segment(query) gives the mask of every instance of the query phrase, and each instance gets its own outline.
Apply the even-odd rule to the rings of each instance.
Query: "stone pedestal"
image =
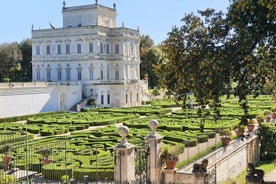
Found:
[[[264,180],[263,179],[256,176],[252,176],[248,175],[246,177],[246,184],[263,184],[264,182]]]
[[[135,159],[134,150],[135,146],[129,143],[128,143],[124,145],[120,145],[120,144],[116,147],[112,148],[114,149],[115,164],[114,165],[114,176],[115,182],[126,183],[135,181]]]
[[[147,155],[148,153],[147,162],[147,181],[149,181],[155,184],[159,184],[161,180],[161,162],[160,158],[161,154],[161,141],[164,138],[158,135],[153,136],[149,135],[149,136],[145,138],[147,147]]]
[[[174,183],[175,181],[175,169],[164,169],[164,175],[163,182],[166,183]]]
[[[258,137],[257,136],[253,136],[251,139],[253,140],[251,142],[250,140],[247,144],[247,162],[250,163],[254,163],[254,164],[259,162],[260,160],[260,141]]]
[[[208,184],[208,174],[206,173],[201,173],[197,174],[194,174],[194,182],[192,183],[197,184]]]

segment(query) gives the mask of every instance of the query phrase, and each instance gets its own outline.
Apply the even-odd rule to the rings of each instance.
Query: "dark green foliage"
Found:
[[[29,40],[25,40],[22,42],[21,43],[19,47],[21,51],[22,55],[21,65],[22,69],[20,73],[20,82],[28,82],[32,81],[32,62],[31,64],[32,58],[32,45],[31,40],[27,39]]]
[[[113,112],[102,112],[72,113],[59,113],[43,114],[29,118],[28,124],[1,123],[0,127],[12,129],[26,129],[33,132],[37,132],[38,130],[45,131],[42,135],[48,135],[57,134],[71,130],[82,129],[80,132],[71,132],[71,136],[66,136],[67,140],[67,145],[66,160],[72,170],[75,179],[75,175],[81,182],[84,175],[89,175],[89,179],[95,179],[96,173],[96,164],[98,169],[98,178],[113,179],[114,160],[112,147],[119,143],[121,139],[118,133],[118,128],[114,125],[108,125],[102,128],[87,130],[88,126],[95,125],[101,125],[107,123],[117,123],[119,119],[130,128],[130,132],[127,138],[128,142],[137,145],[143,145],[145,136],[149,135],[151,130],[148,126],[149,120],[154,119],[158,120],[159,124],[157,133],[164,136],[163,143],[167,145],[173,145],[177,144],[181,145],[184,151],[184,146],[189,147],[197,146],[198,143],[206,142],[210,138],[214,138],[216,132],[223,127],[230,128],[239,124],[239,118],[243,115],[243,111],[238,107],[237,98],[230,96],[230,99],[222,98],[222,104],[220,108],[222,118],[215,122],[212,111],[208,114],[206,109],[202,109],[202,113],[206,114],[203,132],[200,128],[201,119],[198,118],[197,109],[178,110],[170,114],[164,114],[158,112],[164,112],[164,109],[160,107],[141,108],[117,109],[103,109],[115,111]],[[31,163],[30,169],[40,171],[43,166],[45,174],[49,176],[58,168],[54,176],[58,181],[64,174],[64,159],[65,151],[64,136],[50,136],[32,140],[31,136],[28,140],[31,144],[29,148]],[[255,99],[249,95],[248,101],[250,106],[248,115],[253,116],[271,108],[270,102],[271,96],[261,96]],[[53,148],[53,154],[50,156],[54,161],[50,164],[42,166],[39,160],[42,156],[39,154],[35,154],[37,150],[49,146]],[[10,140],[3,140],[2,143],[13,142],[18,148],[20,147],[23,151],[22,146],[26,140],[24,136],[18,137],[10,134]],[[123,109],[129,112],[136,112],[144,110],[151,110],[159,113],[147,113],[151,115],[144,118],[138,118],[141,116],[122,112]],[[20,168],[24,168],[25,152],[21,152],[17,150],[17,162]],[[1,130],[1,133],[7,130]],[[46,119],[47,124],[44,124]],[[110,117],[114,119],[107,119]]]
[[[276,128],[275,123],[263,123],[258,129],[258,136],[260,137],[261,143],[261,149],[260,147],[261,157],[264,158],[275,158],[276,156],[276,138],[275,140],[276,134]]]
[[[32,49],[31,40],[25,40],[19,44],[18,43],[2,44],[0,46],[0,81],[7,82],[22,82],[31,81],[32,77],[32,66],[31,62],[32,58]]]
[[[41,130],[40,133],[41,136],[50,136],[54,135],[54,131],[50,130],[48,130],[44,129],[46,130]]]
[[[114,170],[111,169],[101,170],[96,171],[95,169],[77,169],[73,171],[74,177],[77,181],[83,181],[83,176],[87,175],[90,181],[96,181],[96,178],[98,178],[98,180],[114,180]]]
[[[161,83],[168,92],[176,97],[176,100],[182,100],[183,104],[182,107],[186,108],[186,101],[188,92],[193,92],[199,105],[204,105],[208,104],[213,107],[214,117],[220,120],[220,110],[219,112],[220,101],[219,97],[223,95],[229,96],[233,94],[239,98],[240,107],[243,109],[244,119],[248,115],[250,107],[248,104],[248,96],[252,95],[256,98],[263,90],[265,83],[269,83],[271,93],[275,92],[275,50],[273,46],[275,45],[275,5],[270,1],[243,0],[237,1],[232,0],[230,5],[225,15],[221,12],[216,12],[212,9],[207,9],[203,11],[198,11],[198,15],[191,13],[184,16],[182,20],[183,24],[181,27],[173,27],[171,32],[168,33],[168,37],[163,43],[161,47],[165,54],[166,62],[158,66],[156,70]]]
[[[52,180],[60,180],[60,179],[62,176],[67,174],[71,179],[72,177],[73,170],[72,167],[68,166],[67,165],[67,169],[63,164],[58,165],[54,164],[49,164],[42,167],[42,173],[45,178],[45,179]]]
[[[96,106],[97,105],[97,101],[94,99],[90,99],[87,101],[87,105],[90,106]]]

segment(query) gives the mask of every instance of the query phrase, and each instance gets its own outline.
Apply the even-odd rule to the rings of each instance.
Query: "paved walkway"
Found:
[[[276,183],[276,168],[270,172],[266,174],[265,173],[264,181],[267,182],[271,182]]]

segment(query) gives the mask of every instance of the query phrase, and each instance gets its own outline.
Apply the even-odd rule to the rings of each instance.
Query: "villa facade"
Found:
[[[140,39],[139,30],[127,28],[122,24],[121,27],[116,27],[116,20],[117,12],[115,3],[112,8],[100,5],[96,0],[95,4],[68,7],[64,1],[62,9],[63,21],[63,27],[57,28],[50,24],[49,29],[40,29],[36,30],[32,29],[32,70],[33,82],[27,83],[0,83],[0,104],[6,104],[0,106],[0,118],[5,117],[18,116],[43,112],[66,110],[79,110],[85,105],[87,100],[91,99],[95,99],[98,107],[128,107],[141,105],[141,101],[149,99],[147,91],[147,81],[140,80],[140,55],[139,51]]]
[[[46,29],[32,30],[32,54],[33,82],[44,82],[55,83],[61,85],[70,85],[73,81],[83,86],[81,93],[83,98],[91,98],[96,100],[98,105],[102,107],[128,107],[141,105],[141,99],[142,81],[140,81],[140,58],[139,49],[140,39],[139,30],[130,29],[123,26],[116,28],[116,20],[117,12],[115,3],[112,8],[100,5],[96,2],[96,4],[67,7],[64,1],[62,10],[63,20],[63,27],[57,28],[52,25],[50,29]],[[59,98],[62,105],[66,103],[66,99],[70,98],[70,90],[67,94],[60,94]]]

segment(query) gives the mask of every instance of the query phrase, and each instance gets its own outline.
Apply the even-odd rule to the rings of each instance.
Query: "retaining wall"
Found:
[[[252,135],[252,137],[243,141],[240,139],[238,139],[231,141],[230,146],[222,147],[209,154],[203,158],[196,163],[201,163],[204,158],[208,160],[207,175],[196,176],[196,175],[192,173],[193,167],[193,163],[184,168],[178,170],[172,171],[174,172],[166,171],[164,173],[166,178],[171,178],[170,182],[190,184],[199,183],[204,183],[213,181],[219,183],[224,181],[229,178],[234,178],[240,173],[246,169],[249,162],[255,163],[259,161],[259,150],[260,144],[257,136]]]

